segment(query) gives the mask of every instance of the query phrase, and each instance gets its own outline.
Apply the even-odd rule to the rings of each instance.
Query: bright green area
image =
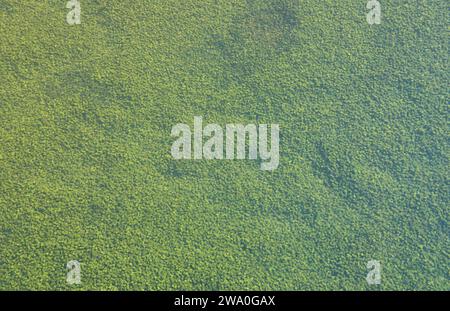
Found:
[[[82,25],[70,27],[66,22],[66,1],[0,0],[0,289],[201,290],[359,290],[426,289],[449,290],[448,84],[448,3],[444,1],[382,1],[382,25],[368,26],[366,0],[248,0],[82,1]],[[178,123],[192,124],[194,115],[204,116],[204,123],[280,123],[281,133],[280,167],[272,172],[260,171],[258,161],[174,161],[170,154],[172,126]],[[382,262],[382,286],[366,285],[366,263],[373,258]],[[66,262],[75,259],[82,263],[82,286],[66,285]]]

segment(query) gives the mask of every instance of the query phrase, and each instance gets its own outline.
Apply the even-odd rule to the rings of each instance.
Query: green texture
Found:
[[[445,290],[449,290],[449,251],[448,20],[447,1],[382,1],[382,25],[368,25],[366,0],[248,0],[81,1],[81,25],[66,24],[66,1],[0,0],[0,290]],[[274,172],[259,170],[259,161],[178,161],[171,158],[171,127],[178,123],[193,124],[193,116],[202,116],[205,123],[280,123],[280,166]],[[367,261],[374,259],[382,263],[382,285],[370,286],[366,283]],[[81,262],[82,285],[68,285],[66,263],[73,259]]]

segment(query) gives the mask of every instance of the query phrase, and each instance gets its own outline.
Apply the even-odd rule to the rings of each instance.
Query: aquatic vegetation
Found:
[[[383,1],[381,25],[368,25],[366,1],[251,0],[82,1],[80,24],[67,25],[65,1],[37,1],[1,0],[0,13],[0,289],[135,290],[307,290],[449,289],[448,224],[448,7],[446,1]],[[176,161],[171,155],[171,129],[177,123],[192,125],[194,116],[202,116],[205,124],[280,124],[279,166],[273,171],[259,170],[259,161]],[[371,286],[366,283],[367,264],[372,259],[382,263],[382,285]],[[66,264],[72,260],[81,262],[81,285],[71,285],[66,282]]]

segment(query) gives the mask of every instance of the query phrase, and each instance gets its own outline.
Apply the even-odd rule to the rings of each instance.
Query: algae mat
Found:
[[[448,84],[448,3],[444,1],[381,1],[381,23],[368,24],[366,1],[251,0],[80,1],[80,12],[61,0],[34,1],[0,0],[0,289],[68,290],[449,290]],[[279,124],[279,167],[270,171],[260,169],[261,160],[175,160],[171,153],[173,125],[184,123],[193,128],[194,116],[201,116],[205,124]],[[81,284],[68,283],[68,261],[80,262]],[[379,264],[381,284],[373,286],[367,281],[371,260]]]

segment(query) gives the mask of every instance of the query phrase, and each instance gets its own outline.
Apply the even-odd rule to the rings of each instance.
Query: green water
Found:
[[[137,290],[449,290],[448,84],[448,4],[444,1],[382,1],[382,23],[371,26],[366,22],[366,1],[254,0],[81,1],[81,25],[67,25],[65,1],[38,1],[0,0],[0,289]],[[178,123],[192,124],[194,116],[202,116],[205,123],[280,124],[280,165],[275,171],[261,171],[258,161],[175,161],[170,154],[172,126]],[[373,259],[382,263],[382,285],[370,286],[366,283],[367,262]],[[77,259],[81,264],[81,285],[66,284],[66,262]]]

